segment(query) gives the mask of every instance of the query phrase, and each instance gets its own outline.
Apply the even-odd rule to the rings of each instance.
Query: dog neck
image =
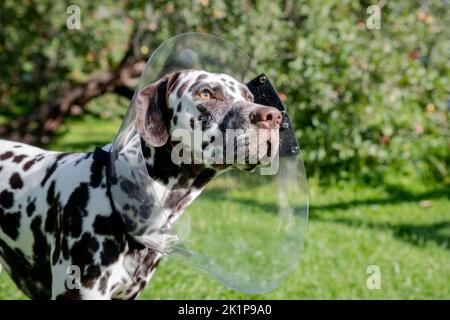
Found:
[[[217,171],[200,164],[175,164],[171,159],[172,146],[168,143],[160,147],[153,147],[141,140],[139,144],[134,141],[127,145],[134,147],[121,151],[115,161],[115,181],[111,186],[113,201],[124,222],[127,232],[139,242],[145,245],[164,249],[173,240],[174,234],[171,229],[184,210],[201,192],[207,183],[216,175]],[[133,150],[138,144],[142,149],[142,157]]]
[[[142,150],[145,161],[147,171],[150,177],[155,181],[165,186],[168,192],[187,192],[191,191],[194,192],[201,191],[204,187],[217,173],[216,169],[208,168],[203,164],[187,164],[183,163],[179,164],[175,164],[172,160],[171,156],[172,152],[172,146],[169,141],[164,145],[160,147],[154,147],[147,144],[141,139]]]

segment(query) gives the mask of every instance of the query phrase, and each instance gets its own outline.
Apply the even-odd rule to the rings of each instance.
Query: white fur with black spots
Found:
[[[142,292],[152,276],[161,258],[161,254],[143,245],[127,232],[127,220],[135,209],[131,195],[134,191],[132,185],[116,185],[112,182],[112,203],[118,192],[130,197],[128,206],[117,207],[118,214],[114,214],[107,191],[106,166],[93,160],[93,153],[63,153],[45,150],[17,142],[0,140],[0,264],[16,284],[28,297],[36,299],[132,299]],[[137,102],[138,108],[136,122],[142,149],[148,173],[155,186],[155,203],[149,204],[150,210],[166,210],[168,221],[159,221],[161,225],[172,224],[178,219],[184,210],[201,192],[207,183],[221,171],[227,169],[231,165],[180,164],[168,163],[172,146],[169,138],[175,129],[211,131],[218,130],[223,132],[227,129],[241,129],[245,132],[251,128],[269,128],[271,133],[277,137],[281,116],[277,109],[254,104],[252,95],[245,85],[225,74],[214,74],[196,70],[187,70],[171,74],[140,91]],[[154,97],[157,91],[165,88],[166,95]],[[210,137],[205,133],[203,142],[208,144]],[[79,278],[76,272],[72,273],[74,266],[79,269]]]

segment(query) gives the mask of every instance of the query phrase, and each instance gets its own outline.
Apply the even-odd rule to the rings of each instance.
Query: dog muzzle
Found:
[[[196,33],[188,33],[178,35],[162,43],[149,58],[134,97],[111,150],[110,177],[112,199],[117,210],[121,215],[127,232],[137,241],[173,259],[208,274],[227,286],[246,293],[262,293],[276,288],[297,267],[302,251],[307,222],[308,208],[307,182],[299,144],[285,107],[271,83],[268,76],[255,68],[256,63],[238,48],[220,38],[206,34]],[[214,168],[216,174],[204,187],[203,191],[181,214],[168,204],[170,189],[177,177],[172,177],[165,182],[152,177],[148,170],[164,170],[153,166],[156,160],[150,154],[157,149],[175,145],[171,138],[166,144],[159,131],[158,122],[165,119],[157,117],[160,110],[147,108],[169,108],[158,100],[167,94],[168,86],[179,85],[167,75],[184,70],[200,70],[211,73],[231,76],[245,86],[254,95],[252,103],[277,109],[281,116],[273,130],[278,130],[277,141],[261,145],[277,146],[264,161],[247,156],[239,158],[245,162],[238,164],[225,164],[213,167],[209,161],[204,168]],[[156,145],[147,156],[143,150],[143,140]],[[148,91],[148,98],[139,96],[144,90]],[[191,196],[200,191],[192,187]],[[189,83],[190,87],[195,87],[195,83]]]

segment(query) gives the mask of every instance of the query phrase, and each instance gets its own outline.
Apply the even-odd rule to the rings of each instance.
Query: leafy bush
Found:
[[[100,69],[106,69],[118,62],[126,49],[123,45],[127,39],[127,31],[131,28],[125,17],[120,11],[107,9],[106,7],[120,9],[124,5],[116,5],[115,1],[106,0],[101,7],[85,1],[81,7],[81,30],[69,30],[66,25],[67,14],[66,9],[73,3],[69,1],[28,1],[20,6],[15,0],[3,0],[0,12],[0,62],[2,69],[0,76],[0,112],[12,116],[18,115],[30,112],[35,106],[48,100],[67,82],[79,82],[84,80],[86,76]]]
[[[152,20],[160,29],[150,34],[154,42],[151,47],[176,33],[195,30],[216,33],[235,43],[250,54],[258,63],[259,68],[269,74],[287,100],[287,104],[303,148],[307,169],[322,176],[361,176],[370,180],[380,178],[391,170],[415,173],[449,182],[450,152],[449,105],[449,74],[448,53],[450,48],[448,4],[441,1],[430,1],[426,8],[417,1],[390,2],[381,8],[381,30],[368,30],[365,24],[368,15],[366,11],[370,3],[365,1],[257,1],[253,4],[199,1],[192,5],[190,1],[178,1],[173,3],[153,2],[153,12],[171,12],[171,17]]]

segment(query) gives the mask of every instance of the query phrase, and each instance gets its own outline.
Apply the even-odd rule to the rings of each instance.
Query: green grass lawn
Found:
[[[262,295],[247,295],[226,288],[214,280],[170,259],[163,261],[141,299],[428,299],[450,299],[450,189],[443,186],[425,184],[406,177],[392,177],[391,182],[375,188],[353,183],[340,183],[330,187],[319,186],[314,179],[310,179],[310,212],[307,235],[301,261],[294,271],[278,289]],[[111,141],[118,127],[117,123],[86,118],[82,120],[71,120],[50,148],[60,150],[86,150]],[[0,275],[0,299],[25,299],[3,271]],[[369,275],[366,268],[376,264],[381,270],[381,289],[369,290],[366,283]],[[218,205],[220,198],[210,197],[203,201],[197,210],[204,210]],[[248,194],[243,193],[235,200],[248,206]],[[252,209],[263,217],[265,207],[254,204]],[[206,214],[204,219],[213,219]]]

